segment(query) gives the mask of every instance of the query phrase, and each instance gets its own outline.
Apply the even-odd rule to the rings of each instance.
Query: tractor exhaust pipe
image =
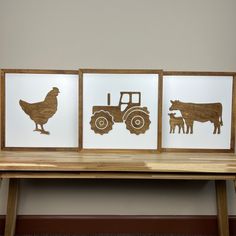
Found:
[[[107,105],[110,106],[111,99],[110,94],[109,92],[107,95]]]

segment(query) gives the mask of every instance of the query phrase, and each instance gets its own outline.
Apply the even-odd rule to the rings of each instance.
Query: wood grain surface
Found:
[[[226,153],[224,154],[217,153],[217,154],[210,153],[206,154],[201,153],[172,153],[150,154],[134,154],[92,153],[80,152],[82,153],[74,152],[10,152],[4,151],[0,153],[0,171],[74,171],[89,172],[93,171],[98,172],[128,172],[173,173],[207,173],[236,174],[236,158],[235,154]]]
[[[7,209],[6,219],[5,226],[5,231],[4,236],[14,236],[15,234],[15,228],[16,222],[17,210],[19,187],[19,179],[10,179],[9,184],[8,198]]]
[[[218,235],[223,236],[229,236],[229,226],[228,217],[227,200],[226,181],[222,180],[217,180],[219,181],[215,181],[216,193],[217,212],[218,224]]]
[[[143,172],[107,172],[109,171],[103,172],[99,172],[91,171],[87,172],[77,171],[1,171],[0,176],[3,179],[33,179],[103,179],[136,180],[199,180],[207,181],[214,180],[231,180],[235,181],[236,179],[235,174],[211,174],[203,173],[205,174],[197,173],[165,173],[159,172],[161,173]]]
[[[109,133],[112,129],[115,122],[120,123],[124,122],[126,125],[126,129],[132,134],[140,135],[145,133],[149,128],[151,122],[149,116],[149,112],[147,107],[143,107],[141,104],[142,93],[138,91],[120,91],[120,98],[117,102],[117,106],[111,106],[110,103],[111,94],[109,92],[107,95],[107,105],[102,104],[98,106],[93,106],[92,111],[91,122],[90,120],[91,129],[97,134],[103,135]]]
[[[193,133],[193,129],[194,121],[205,122],[209,121],[214,124],[214,129],[213,134],[220,134],[220,129],[222,125],[223,127],[222,114],[222,105],[220,102],[214,103],[190,103],[182,102],[178,100],[172,101],[171,99],[171,105],[169,109],[170,111],[174,111],[179,110],[186,125],[187,130],[186,131],[187,134],[191,134]],[[172,113],[172,120],[174,119],[173,114],[175,114],[176,113]]]
[[[51,91],[48,92],[44,100],[36,103],[29,103],[20,99],[19,104],[24,112],[30,117],[30,119],[34,121],[35,125],[35,130],[33,130],[41,133],[41,134],[45,134],[49,135],[50,133],[49,131],[45,131],[43,125],[47,123],[49,119],[50,118],[56,113],[58,104],[57,97],[60,92],[58,88],[57,87],[53,87]],[[40,125],[41,128],[37,127]]]

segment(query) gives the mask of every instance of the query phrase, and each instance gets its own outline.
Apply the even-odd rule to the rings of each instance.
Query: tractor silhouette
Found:
[[[141,92],[120,92],[120,98],[118,106],[110,106],[110,93],[107,94],[107,106],[93,106],[91,121],[90,120],[91,129],[96,133],[102,135],[109,132],[112,128],[114,122],[120,123],[125,122],[126,126],[130,133],[138,135],[143,134],[148,130],[151,122],[149,118],[149,112],[147,107],[141,107]]]

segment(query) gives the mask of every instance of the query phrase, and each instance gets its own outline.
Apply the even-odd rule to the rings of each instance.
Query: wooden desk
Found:
[[[187,154],[174,153],[152,154],[100,154],[69,152],[0,152],[0,178],[10,179],[9,184],[8,202],[6,219],[5,236],[10,236],[14,235],[15,226],[17,211],[17,204],[19,185],[19,179],[32,178],[51,178],[55,179],[62,178],[69,178],[74,179],[78,178],[89,179],[101,178],[108,179],[171,179],[194,180],[215,180],[217,202],[218,218],[218,230],[220,236],[229,236],[226,189],[226,180],[236,180],[236,156],[233,154]]]

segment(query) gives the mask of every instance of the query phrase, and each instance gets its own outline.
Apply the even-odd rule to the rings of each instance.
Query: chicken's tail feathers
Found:
[[[30,109],[29,111],[29,106],[28,105],[30,104],[22,100],[19,100],[19,104],[24,112],[29,115]]]

